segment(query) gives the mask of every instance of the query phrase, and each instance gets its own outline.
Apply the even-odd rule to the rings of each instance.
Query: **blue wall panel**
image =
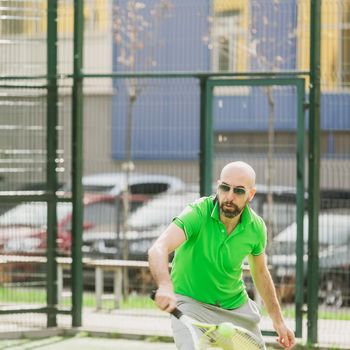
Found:
[[[231,132],[248,131],[256,132],[268,130],[268,108],[267,97],[260,93],[255,95],[215,97],[214,102],[214,130]],[[325,92],[321,97],[321,129],[329,131],[350,130],[350,93],[327,94]],[[297,124],[297,115],[296,96],[292,92],[280,94],[276,92],[273,94],[275,102],[275,131],[295,131]]]
[[[197,80],[191,79],[147,79],[139,83],[145,86],[135,105],[133,113],[132,154],[134,159],[197,159],[199,150],[199,84]],[[208,32],[209,2],[194,0],[177,0],[170,12],[170,16],[163,19],[159,25],[157,47],[152,48],[146,45],[142,52],[146,57],[149,52],[153,54],[156,64],[147,71],[209,71],[209,52],[202,39]],[[114,159],[124,159],[127,118],[127,104],[126,81],[117,78],[114,82],[117,92],[114,97],[113,104],[112,149],[112,155]],[[119,64],[117,58],[120,53],[121,48],[113,44],[113,53],[114,71],[127,71],[127,67]],[[144,14],[146,19],[148,15],[146,9],[151,7],[160,0],[147,0]],[[142,65],[138,64],[136,69],[143,70]],[[139,62],[143,62],[145,58],[139,57]],[[118,4],[124,4],[120,0]]]
[[[324,130],[331,130],[335,131],[344,130],[350,131],[350,92],[346,93],[341,93],[323,94],[321,101],[321,128]]]
[[[270,71],[278,69],[283,70],[296,70],[296,53],[297,13],[296,0],[286,0],[282,1],[268,0],[262,1],[251,1],[251,22],[252,24],[250,42],[254,44],[256,55],[251,54],[251,69],[255,71]]]
[[[248,96],[228,96],[220,97],[216,96],[214,100],[214,129],[218,131],[266,131],[268,128],[268,120],[269,112],[267,95],[253,89],[252,93]],[[274,111],[275,119],[275,130],[295,130],[296,126],[296,96],[291,91],[288,95],[285,90],[282,95],[279,92],[273,93],[273,99],[275,103]]]
[[[138,97],[133,109],[132,159],[198,159],[199,147],[199,82],[194,79],[146,79],[138,82],[143,86],[141,93]],[[209,52],[202,39],[208,32],[208,18],[210,11],[209,2],[197,0],[176,0],[169,16],[159,23],[158,48],[146,45],[140,53],[137,62],[144,62],[144,56],[153,54],[156,64],[147,70],[159,71],[210,71]],[[251,70],[296,69],[296,43],[295,30],[297,21],[296,0],[288,0],[281,2],[269,0],[262,3],[255,1],[251,7],[252,19],[254,23],[251,33],[251,40],[256,42],[257,56],[250,59]],[[247,88],[246,94],[214,97],[214,131],[227,132],[266,132],[268,128],[268,101],[266,93],[260,88]],[[321,103],[321,129],[326,130],[350,130],[350,93],[323,93]],[[114,159],[124,159],[127,130],[127,105],[126,80],[116,79],[114,85],[117,91],[113,99],[112,155]],[[275,105],[275,131],[296,131],[297,115],[296,97],[292,88],[275,88],[273,94]],[[127,71],[127,67],[116,62],[121,48],[114,44],[113,56],[114,72]],[[148,7],[160,0],[145,1]],[[137,63],[136,70],[145,70]]]

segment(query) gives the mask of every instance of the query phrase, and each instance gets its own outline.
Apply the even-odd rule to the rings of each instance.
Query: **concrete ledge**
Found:
[[[65,334],[65,329],[61,328],[46,328],[48,329],[33,330],[11,331],[5,332],[1,332],[0,335],[0,339],[17,339],[26,338],[30,339],[39,338],[44,338],[56,336],[61,336]]]

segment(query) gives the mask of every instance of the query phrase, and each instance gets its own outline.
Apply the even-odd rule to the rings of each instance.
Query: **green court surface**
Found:
[[[79,336],[71,337],[66,337],[56,336],[51,338],[33,339],[0,340],[0,350],[33,350],[37,349],[44,350],[117,350],[176,350],[174,343],[168,343],[134,340],[118,339],[86,337]]]

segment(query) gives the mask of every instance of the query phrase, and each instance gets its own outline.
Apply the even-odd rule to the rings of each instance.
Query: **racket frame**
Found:
[[[196,332],[194,326],[201,330],[206,337],[211,341],[215,341],[215,338],[210,336],[210,334],[219,328],[220,324],[215,324],[203,323],[196,320],[191,317],[186,315],[185,315],[180,309],[176,308],[169,313],[171,314],[186,326],[190,333],[196,348],[200,340],[200,338]],[[258,344],[262,343],[255,335],[249,331],[240,327],[234,325],[234,329],[244,334],[248,337],[255,341]],[[155,299],[156,291],[153,291],[150,298]],[[257,344],[257,349],[266,349],[262,344],[260,348]]]

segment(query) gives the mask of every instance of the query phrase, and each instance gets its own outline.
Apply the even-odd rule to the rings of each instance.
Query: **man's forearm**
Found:
[[[168,227],[156,241],[148,252],[149,258],[149,264],[152,275],[158,287],[155,297],[155,302],[160,309],[171,313],[176,307],[176,297],[170,275],[169,270],[169,254],[172,252],[185,241],[186,237],[184,231],[174,224],[172,222]]]
[[[263,301],[267,311],[273,323],[274,328],[278,335],[277,341],[286,349],[289,349],[295,345],[295,337],[293,331],[285,324],[272,278],[266,264],[266,257],[264,253],[258,256],[249,256],[248,259],[250,263],[252,276],[256,287]]]
[[[267,311],[273,323],[274,328],[278,335],[277,341],[286,349],[290,349],[294,346],[295,342],[295,338],[294,333],[285,323],[277,297],[273,281],[270,274],[266,268],[265,272],[262,272],[257,279],[256,285],[265,305]]]
[[[258,291],[260,295],[264,302],[267,311],[270,317],[274,323],[279,323],[283,322],[283,318],[279,302],[277,297],[275,288],[270,274],[267,269],[264,273],[260,273],[259,276],[255,276],[254,280]]]
[[[169,271],[168,255],[169,253],[167,249],[160,242],[156,242],[149,251],[149,264],[152,275],[156,282],[158,288],[155,297],[155,301],[157,305],[160,309],[168,312],[172,312],[176,306],[176,297],[173,290],[173,287]]]
[[[149,258],[149,264],[150,270],[155,281],[158,287],[160,286],[171,285],[172,287],[171,276],[170,278],[169,268],[168,253],[166,249],[160,245],[156,243],[148,252]]]

